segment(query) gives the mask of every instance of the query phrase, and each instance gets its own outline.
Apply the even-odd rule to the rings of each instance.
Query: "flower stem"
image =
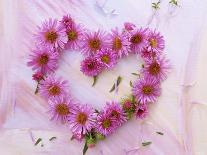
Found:
[[[37,86],[35,92],[35,94],[37,94],[39,90],[39,83],[38,81]]]

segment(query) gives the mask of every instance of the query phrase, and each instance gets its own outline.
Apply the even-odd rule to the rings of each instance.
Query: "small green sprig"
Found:
[[[85,155],[89,147],[90,148],[91,148],[95,146],[97,142],[97,141],[102,140],[106,139],[104,138],[106,137],[101,134],[96,132],[92,129],[92,130],[85,135],[85,144],[83,150],[83,155]]]
[[[135,108],[137,104],[137,101],[136,103],[135,99],[133,95],[130,95],[124,98],[122,98],[121,102],[120,102],[124,111],[126,114],[128,120],[130,120],[133,116],[135,112]]]
[[[97,81],[98,76],[94,76],[93,78],[93,82],[92,87],[95,86],[95,85]]]
[[[137,73],[134,72],[130,74],[133,74],[131,75],[137,76],[141,76]]]
[[[160,0],[157,2],[153,2],[152,4],[152,8],[154,8],[156,10],[160,9],[160,2],[161,4]]]
[[[120,76],[118,76],[116,82],[116,84],[113,84],[113,85],[109,92],[110,92],[110,93],[114,91],[116,87],[117,86],[117,88],[120,84],[122,80],[122,77]],[[116,86],[115,86],[115,85],[116,85]]]
[[[50,138],[49,141],[52,141],[58,138],[54,136]]]
[[[151,144],[153,142],[148,141],[150,142],[142,142],[142,146],[147,146]]]
[[[37,145],[42,141],[42,138],[38,138],[34,145],[36,146]]]
[[[178,0],[170,0],[169,4],[170,3],[174,5],[178,6]]]
[[[164,135],[164,133],[160,132],[155,132],[160,135]]]

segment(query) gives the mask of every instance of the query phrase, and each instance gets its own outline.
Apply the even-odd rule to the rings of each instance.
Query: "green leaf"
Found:
[[[118,76],[116,83],[117,87],[119,86],[122,80],[121,76]],[[115,83],[110,90],[109,92],[113,92],[115,89]]]
[[[115,89],[115,84],[113,84],[113,85],[109,92],[113,92]]]
[[[133,87],[132,81],[130,81],[130,86]]]
[[[39,144],[42,140],[41,138],[38,138],[34,145],[35,145],[35,146]]]
[[[99,140],[104,140],[105,138],[105,136],[99,133],[96,133],[95,136],[96,139]]]
[[[39,90],[39,82],[38,82],[35,90],[35,94],[37,94]]]
[[[171,0],[169,3],[173,4],[177,6],[178,6],[178,1],[176,0]]]
[[[139,76],[139,74],[135,73],[131,73],[132,75]]]
[[[160,0],[156,3],[154,1],[152,4],[152,8],[156,9],[154,10],[160,9],[160,6],[159,6],[161,2],[160,1]]]
[[[133,116],[134,113],[132,112],[127,112],[127,119],[130,120]]]
[[[136,96],[132,95],[132,102],[135,103],[135,97]]]
[[[85,154],[87,151],[88,149],[87,142],[86,140],[83,150],[83,155],[85,155]]]
[[[153,142],[144,142],[143,141],[142,146],[147,146],[151,144]]]
[[[99,77],[95,76],[93,78],[93,82],[92,87],[95,86],[96,82],[97,82],[97,78]]]
[[[164,133],[160,132],[155,132],[160,135],[164,135]]]
[[[57,137],[52,137],[48,140],[51,141],[57,139]]]

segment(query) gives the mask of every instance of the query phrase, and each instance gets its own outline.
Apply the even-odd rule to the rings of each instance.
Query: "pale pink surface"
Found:
[[[49,117],[46,112],[47,103],[43,98],[38,95],[34,95],[35,84],[31,77],[33,72],[26,65],[27,59],[32,46],[32,34],[36,29],[36,25],[40,25],[42,21],[51,17],[57,17],[60,19],[64,14],[69,13],[78,21],[83,23],[92,30],[100,28],[104,28],[108,30],[117,26],[121,26],[127,21],[143,26],[150,22],[150,27],[155,28],[157,26],[166,40],[166,52],[173,65],[173,69],[166,82],[162,84],[162,94],[157,104],[152,105],[149,110],[150,116],[144,121],[133,120],[125,124],[115,133],[92,149],[87,152],[90,155],[115,155],[124,155],[128,153],[128,155],[189,155],[194,154],[199,155],[203,155],[207,154],[207,125],[205,125],[207,120],[207,103],[206,90],[207,84],[206,79],[207,75],[206,68],[206,52],[207,32],[203,33],[206,25],[207,2],[203,1],[187,0],[182,0],[181,7],[174,10],[168,6],[168,1],[163,1],[162,9],[155,15],[151,10],[151,0],[144,1],[134,0],[122,0],[118,3],[113,0],[108,0],[103,11],[97,6],[95,1],[79,1],[75,0],[67,1],[65,0],[53,2],[48,0],[44,1],[39,0],[35,1],[21,0],[17,1],[9,0],[1,0],[0,5],[0,116],[0,154],[7,155],[35,155],[40,154],[57,155],[79,155],[82,151],[83,144],[75,141],[70,141],[71,133],[68,129],[68,127],[49,121]],[[92,80],[85,76],[79,71],[79,67],[81,56],[74,52],[67,52],[61,63],[57,73],[70,81],[72,94],[80,100],[91,104],[97,108],[103,107],[106,100],[118,100],[122,96],[128,94],[130,90],[129,81],[136,79],[130,73],[137,71],[137,59],[133,57],[129,57],[121,61],[116,68],[100,77],[95,88],[91,87]],[[119,94],[107,93],[118,75],[122,75],[124,79],[119,88]],[[38,146],[34,147],[34,143],[39,137],[43,138],[44,147]],[[142,141],[152,141],[151,145],[145,148],[139,148]],[[111,16],[103,14],[114,9],[120,14]],[[53,136],[57,136],[57,140],[51,143],[47,140]],[[164,137],[156,134],[156,130],[164,133]],[[97,4],[104,2],[104,0],[100,0]]]

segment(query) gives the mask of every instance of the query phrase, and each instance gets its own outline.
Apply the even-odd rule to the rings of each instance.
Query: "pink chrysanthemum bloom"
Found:
[[[57,78],[52,75],[51,75],[46,78],[46,79],[41,81],[39,87],[39,91],[41,95],[48,99],[53,99],[57,97],[62,97],[67,96],[67,88],[68,86],[67,81],[63,80],[61,79],[63,78]]]
[[[148,29],[146,28],[140,28],[140,29],[132,31],[130,39],[131,45],[130,44],[132,52],[135,53],[139,53],[146,47],[148,43],[147,38]]]
[[[86,56],[87,54],[87,56],[96,54],[97,52],[103,48],[107,48],[108,46],[108,36],[105,31],[98,30],[97,32],[89,32],[85,33],[84,38],[83,44],[82,51]]]
[[[68,98],[70,97],[59,97],[48,101],[49,105],[50,108],[49,113],[52,115],[51,120],[55,120],[60,121],[63,123],[65,123],[68,119],[72,113],[73,110],[75,105],[71,99]]]
[[[95,57],[88,57],[82,61],[81,64],[81,70],[80,68],[81,72],[83,72],[85,75],[90,76],[95,76],[99,74],[103,69],[103,64]]]
[[[117,28],[113,30],[112,31],[110,35],[110,41],[109,45],[112,50],[121,58],[124,56],[128,55],[128,54],[130,50],[130,46],[129,37],[127,33],[119,33],[118,28]]]
[[[32,77],[33,80],[38,82],[44,79],[44,75],[40,72],[37,72],[33,74]]]
[[[136,118],[143,119],[147,116],[148,112],[148,109],[146,104],[139,104],[136,108],[135,115],[136,113]]]
[[[63,17],[61,21],[60,20],[61,23],[66,29],[72,27],[72,26],[74,23],[74,21],[70,15],[66,15],[64,16]]]
[[[156,57],[156,59],[146,61],[144,68],[142,69],[142,73],[146,76],[155,78],[159,81],[162,81],[166,79],[167,77],[168,72],[169,74],[169,69],[171,68],[169,62],[169,60],[164,57]]]
[[[65,28],[60,24],[58,24],[58,21],[50,18],[49,21],[47,21],[43,22],[42,27],[38,27],[39,29],[39,31],[37,35],[36,34],[37,44],[42,46],[44,47],[57,48],[64,48],[64,46],[67,41],[67,36],[65,30]]]
[[[130,31],[134,30],[135,26],[136,27],[133,23],[127,22],[125,22],[124,25],[125,30]]]
[[[75,134],[79,134],[84,135],[87,131],[90,132],[90,131],[94,126],[96,115],[94,109],[90,106],[86,104],[85,105],[81,105],[77,106],[73,113],[69,119],[69,123],[71,131]]]
[[[100,50],[96,56],[98,60],[102,63],[104,67],[109,68],[111,68],[115,66],[116,63],[117,65],[117,54],[112,51],[111,49],[107,48],[108,49],[104,49]]]
[[[131,96],[123,99],[122,99],[121,103],[122,105],[122,109],[126,112],[133,112],[135,108],[135,101],[133,101],[133,99]]]
[[[117,126],[116,121],[114,118],[112,118],[110,114],[105,111],[101,111],[98,115],[97,117],[96,126],[96,130],[97,132],[102,134],[102,135],[106,136],[114,132]]]
[[[151,103],[156,102],[157,98],[160,96],[161,92],[160,86],[160,82],[153,78],[145,77],[145,78],[137,80],[133,85],[132,90],[132,94],[134,95],[137,102],[143,104]]]
[[[144,48],[140,53],[141,57],[145,60],[151,60],[157,56],[158,55],[160,55],[156,52],[158,51],[155,51],[151,49],[151,50],[148,48]]]
[[[126,117],[122,108],[120,104],[116,102],[112,101],[113,102],[108,102],[106,103],[106,107],[103,109],[107,112],[106,113],[110,114],[108,115],[115,120],[116,124],[117,127],[122,125],[123,123],[127,121]]]
[[[42,74],[54,72],[57,68],[58,67],[58,63],[59,53],[56,52],[48,48],[43,48],[41,49],[37,49],[32,51],[33,53],[29,55],[30,59],[28,63],[27,64],[28,66],[32,66],[32,69],[42,73],[44,73]]]
[[[162,37],[158,31],[157,33],[155,29],[154,31],[150,31],[148,35],[148,48],[149,46],[150,50],[153,50],[161,52],[163,49],[164,51],[165,43],[163,36]]]
[[[81,25],[79,23],[78,25],[74,24],[72,25],[66,29],[66,32],[68,39],[66,46],[66,48],[77,50],[81,48],[79,47],[82,47],[83,35],[84,31]]]

